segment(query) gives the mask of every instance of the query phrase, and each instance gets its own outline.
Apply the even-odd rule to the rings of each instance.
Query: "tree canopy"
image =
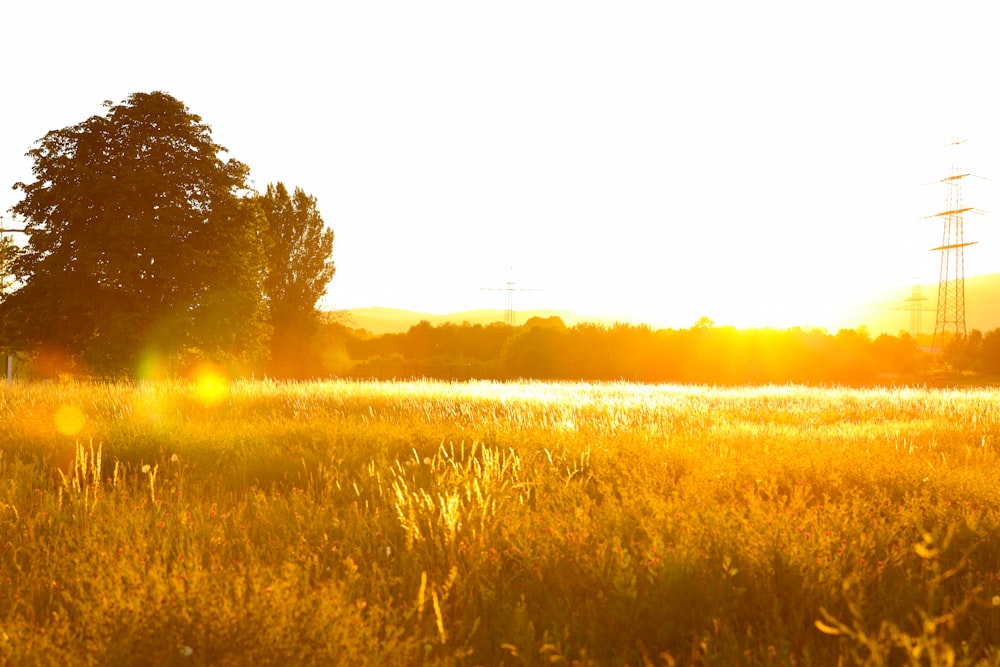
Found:
[[[334,236],[333,231],[326,227],[319,212],[316,199],[296,186],[291,196],[283,182],[268,185],[266,192],[256,198],[267,220],[267,242],[266,246],[267,272],[265,291],[273,314],[299,314],[312,315],[335,272],[335,266],[331,258]]]
[[[255,197],[266,221],[265,247],[266,269],[264,288],[273,330],[268,368],[273,375],[300,377],[315,373],[321,351],[316,337],[320,315],[317,306],[335,272],[335,265],[331,259],[334,234],[325,224],[319,212],[316,199],[297,187],[290,196],[285,185],[280,182],[267,186],[266,192]]]
[[[248,167],[233,159],[224,160],[225,148],[212,140],[210,127],[178,100],[163,92],[136,93],[120,104],[104,103],[108,113],[44,135],[27,154],[33,161],[33,183],[16,183],[24,198],[10,210],[24,219],[30,240],[12,266],[20,287],[3,302],[4,339],[25,349],[48,345],[81,358],[100,372],[129,372],[146,354],[174,358],[184,354],[202,354],[237,362],[249,362],[260,357],[267,334],[266,305],[263,296],[264,258],[259,216],[246,200]]]

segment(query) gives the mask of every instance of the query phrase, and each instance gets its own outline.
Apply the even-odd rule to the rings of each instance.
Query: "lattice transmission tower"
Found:
[[[912,338],[916,341],[923,333],[923,312],[930,312],[936,310],[931,308],[926,307],[925,303],[929,300],[923,293],[922,287],[918,282],[912,286],[910,296],[903,301],[907,304],[903,309],[909,311],[909,332]]]
[[[947,203],[944,211],[927,217],[941,219],[943,223],[941,244],[930,250],[940,252],[940,264],[935,326],[931,348],[940,351],[948,341],[955,337],[964,337],[966,332],[965,285],[965,248],[976,243],[964,241],[964,214],[976,211],[971,207],[964,206],[962,190],[963,181],[971,174],[962,172],[957,166],[953,166],[949,175],[939,181],[947,187]],[[964,142],[958,140],[949,145],[956,146]]]
[[[484,291],[501,291],[505,292],[505,306],[504,323],[508,326],[514,326],[516,317],[514,306],[514,293],[526,291],[539,291],[534,288],[522,288],[516,287],[516,283],[509,277],[503,287],[493,288],[480,288]]]
[[[966,336],[965,283],[965,264],[964,249],[976,242],[966,242],[964,238],[964,214],[970,212],[973,208],[964,206],[962,200],[962,179],[969,176],[953,168],[951,175],[941,180],[947,185],[948,199],[946,210],[934,215],[943,221],[941,245],[930,250],[940,252],[939,276],[935,326],[932,341],[932,349],[939,350],[952,338]]]

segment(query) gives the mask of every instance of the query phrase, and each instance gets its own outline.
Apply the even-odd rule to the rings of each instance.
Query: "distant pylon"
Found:
[[[925,307],[923,302],[928,301],[927,297],[923,296],[921,284],[913,284],[910,297],[905,300],[908,305],[906,310],[909,310],[909,332],[912,338],[917,339],[923,332],[922,312],[933,310]]]
[[[948,341],[955,337],[966,335],[965,276],[964,249],[974,243],[964,241],[964,214],[974,210],[963,205],[962,181],[971,174],[961,172],[957,167],[952,167],[950,175],[940,180],[947,186],[947,204],[945,210],[932,216],[943,220],[942,240],[940,245],[930,250],[940,252],[940,264],[935,327],[932,339],[932,350],[941,350]],[[964,142],[957,140],[950,145],[956,146]]]
[[[480,288],[484,291],[501,291],[505,292],[505,306],[504,323],[508,326],[515,326],[515,312],[513,302],[513,296],[514,292],[523,291],[538,291],[537,289],[531,288],[517,288],[515,282],[509,277],[504,286],[497,288]]]

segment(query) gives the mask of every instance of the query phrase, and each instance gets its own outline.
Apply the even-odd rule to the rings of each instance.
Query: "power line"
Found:
[[[26,227],[16,228],[11,227],[7,227],[4,225],[10,221],[2,216],[0,216],[0,233],[22,233],[29,234],[30,232]]]

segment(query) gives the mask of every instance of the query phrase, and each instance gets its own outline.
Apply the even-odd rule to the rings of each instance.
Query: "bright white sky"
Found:
[[[940,222],[919,218],[944,210],[945,190],[933,182],[946,175],[953,159],[943,147],[955,136],[967,139],[961,166],[987,179],[968,183],[965,203],[994,213],[1000,209],[1000,96],[996,92],[1000,51],[995,4],[988,2],[697,2],[479,1],[241,2],[175,0],[170,3],[35,1],[4,6],[0,44],[4,100],[0,150],[0,211],[14,204],[19,194],[6,186],[32,177],[25,153],[47,131],[75,124],[138,91],[167,90],[213,127],[213,137],[248,166],[258,189],[279,180],[315,195],[324,218],[334,230],[337,271],[326,304],[332,307],[386,306],[441,313],[504,305],[504,293],[480,291],[512,280],[540,291],[517,293],[517,309],[554,307],[686,328],[703,314],[722,324],[856,326],[847,309],[890,309],[877,288],[936,280]],[[1000,272],[1000,235],[995,214],[967,219],[967,274]]]

